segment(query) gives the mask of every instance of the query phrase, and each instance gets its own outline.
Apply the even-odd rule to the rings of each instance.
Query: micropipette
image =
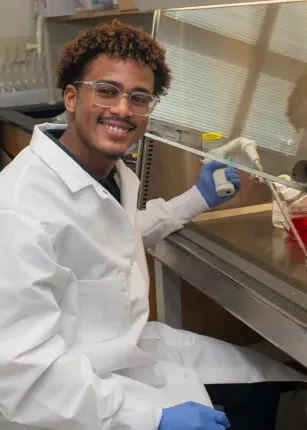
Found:
[[[231,143],[241,139],[242,144],[241,148],[245,151],[258,170],[259,176],[266,182],[273,194],[286,222],[291,230],[295,238],[305,257],[305,262],[307,265],[307,252],[304,244],[286,209],[282,203],[279,195],[274,186],[274,176],[263,173],[265,172],[261,164],[259,155],[257,154],[256,145],[252,140],[244,138],[239,138],[225,145],[226,146],[232,147]],[[231,160],[221,158],[225,155],[225,151],[220,151],[220,154],[217,148],[213,153],[207,153],[167,139],[161,137],[150,133],[146,133],[145,136],[153,140],[167,144],[176,148],[184,150],[199,156],[203,159],[208,158],[211,160],[220,162],[236,168],[239,167]],[[251,173],[249,167],[240,166],[240,169],[248,173]],[[279,182],[287,184],[287,182],[279,179]]]

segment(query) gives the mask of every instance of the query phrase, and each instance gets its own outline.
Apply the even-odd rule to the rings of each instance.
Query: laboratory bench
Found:
[[[181,289],[183,279],[192,288],[196,288],[199,292],[243,323],[286,354],[306,368],[307,364],[307,284],[306,280],[307,268],[303,254],[296,244],[289,239],[284,231],[273,227],[271,209],[263,212],[233,216],[226,219],[216,219],[190,223],[187,227],[171,236],[161,243],[151,252],[156,261],[156,278],[158,310],[158,319],[179,328],[183,327],[182,309],[185,305]],[[214,318],[218,325],[218,312],[215,317],[210,311],[207,318]],[[232,329],[228,326],[225,331]]]
[[[39,104],[31,106],[20,106],[0,109],[0,137],[1,159],[2,157],[1,166],[3,167],[9,163],[16,155],[30,143],[31,136],[35,125],[50,121],[54,117],[58,115],[64,111],[63,103],[58,103],[53,105],[45,104]]]
[[[204,221],[191,224],[192,231],[198,232],[222,247],[229,250],[279,279],[291,284],[293,288],[307,294],[307,268],[302,251],[289,237],[283,229],[275,228],[272,222],[272,212],[269,210],[261,212],[229,217],[226,222],[222,219]],[[276,289],[280,292],[280,286]]]
[[[0,120],[1,124],[9,124],[29,133],[32,133],[35,125],[50,121],[50,120],[64,111],[64,107],[63,103],[58,103],[53,105],[45,104],[39,104],[31,106],[20,106],[16,107],[4,108],[0,109]]]
[[[155,261],[155,278],[158,320],[165,322],[174,327],[188,330],[243,346],[265,345],[269,354],[274,354],[307,368],[307,362],[307,270],[303,253],[283,230],[272,226],[272,194],[266,184],[254,180],[251,174],[240,170],[241,190],[234,199],[197,217],[181,230],[168,237],[149,252]],[[139,199],[140,207],[144,208],[149,200],[160,197],[167,200],[186,191],[197,182],[201,165],[198,156],[159,142],[159,135],[193,148],[202,149],[201,134],[196,130],[155,119],[150,122],[150,137],[145,137],[141,151],[140,162],[141,193]],[[297,159],[268,151],[263,148],[258,148],[266,170],[276,176],[282,171],[290,172]]]

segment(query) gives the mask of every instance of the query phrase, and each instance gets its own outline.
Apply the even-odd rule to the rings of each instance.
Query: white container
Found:
[[[305,216],[307,216],[307,193],[301,192],[299,196],[293,200],[292,201],[289,208],[290,216],[293,218]]]
[[[118,2],[113,0],[75,0],[77,4],[77,12],[88,11],[102,10],[104,9],[115,8],[118,4]]]
[[[40,14],[46,17],[52,17],[63,16],[74,15],[76,12],[76,4],[75,0],[41,0],[40,3]]]

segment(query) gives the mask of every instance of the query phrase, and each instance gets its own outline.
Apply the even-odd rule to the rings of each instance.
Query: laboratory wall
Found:
[[[2,54],[6,47],[12,49],[17,45],[22,49],[26,43],[34,40],[35,36],[34,4],[34,0],[2,0],[0,3],[0,49]]]

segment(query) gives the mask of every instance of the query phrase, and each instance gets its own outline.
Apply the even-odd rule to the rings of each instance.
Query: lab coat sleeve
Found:
[[[0,391],[0,414],[13,423],[55,430],[101,430],[119,428],[116,423],[122,423],[125,429],[138,429],[156,430],[161,416],[160,408],[155,409],[144,400],[141,389],[134,390],[134,397],[125,392],[125,384],[111,375],[100,379],[93,371],[88,358],[84,355],[70,352],[61,334],[62,321],[61,298],[63,289],[67,288],[70,277],[69,270],[57,264],[53,247],[44,229],[24,216],[10,210],[0,210]]]
[[[181,229],[184,225],[190,221],[196,216],[205,211],[209,210],[209,207],[201,195],[196,186],[195,186],[183,194],[168,201],[161,199],[152,200],[147,203],[146,209],[138,212],[137,217],[137,225],[141,232],[145,249],[151,248],[158,244],[163,239],[170,234]]]

